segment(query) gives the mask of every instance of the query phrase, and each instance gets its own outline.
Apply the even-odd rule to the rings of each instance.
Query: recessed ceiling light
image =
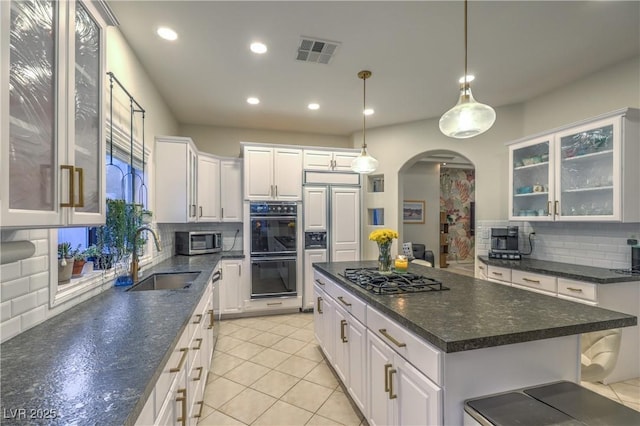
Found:
[[[312,103],[308,104],[308,109],[313,110],[318,110],[320,107],[320,105],[316,103]]]
[[[260,42],[253,42],[255,43],[251,43],[250,48],[251,51],[258,54],[263,54],[267,52],[267,46],[264,44]]]
[[[252,105],[256,105],[260,103],[260,100],[258,98],[254,97],[251,97],[247,98],[247,103],[251,104]]]
[[[368,115],[366,116],[373,115],[375,113],[374,109],[370,108],[368,108],[363,111],[364,115]]]
[[[467,82],[472,82],[475,78],[475,76],[470,74],[467,74],[466,78]],[[460,77],[459,82],[460,84],[464,83],[464,81],[465,79],[464,76]]]
[[[169,41],[175,41],[178,37],[177,33],[173,30],[171,28],[165,27],[159,27],[157,30],[157,34],[162,38]]]

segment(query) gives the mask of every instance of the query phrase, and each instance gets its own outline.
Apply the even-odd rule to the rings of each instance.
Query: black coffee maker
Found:
[[[491,249],[489,252],[489,258],[513,260],[521,260],[521,255],[519,251],[518,234],[518,226],[507,226],[509,227],[495,228],[491,228]]]

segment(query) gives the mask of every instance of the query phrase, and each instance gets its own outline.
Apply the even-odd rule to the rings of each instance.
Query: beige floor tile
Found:
[[[220,351],[225,352],[243,343],[245,341],[229,336],[221,336],[217,341],[215,349]]]
[[[312,330],[302,329],[298,329],[298,330],[288,336],[289,337],[294,339],[304,341],[306,344],[315,340],[315,335],[313,331]]]
[[[280,399],[296,406],[315,413],[329,397],[332,393],[331,389],[322,386],[305,380],[301,380]]]
[[[628,384],[624,382],[620,382],[611,384],[610,386],[616,394],[622,401],[627,402],[636,403],[640,403],[640,387]]]
[[[321,351],[318,345],[314,343],[310,343],[305,346],[299,351],[295,353],[295,355],[314,361],[318,362],[323,361],[323,357],[320,351]]]
[[[212,372],[217,375],[222,375],[244,362],[246,360],[225,353],[219,352],[221,353],[212,360]]]
[[[282,401],[278,401],[258,418],[252,425],[293,426],[302,426],[306,424],[309,419],[314,415],[310,412]]]
[[[271,333],[277,334],[283,336],[288,336],[295,332],[299,330],[298,328],[287,324],[280,324],[270,330]]]
[[[249,388],[247,388],[221,407],[218,410],[245,423],[250,424],[275,403],[276,399],[270,396]]]
[[[198,425],[213,426],[241,426],[246,424],[243,423],[218,411],[214,411],[207,416],[201,419],[198,423]]]
[[[299,340],[294,339],[286,337],[281,340],[273,344],[270,348],[274,349],[291,354],[293,354],[297,352],[305,346],[306,346],[306,343]]]
[[[333,390],[338,387],[338,382],[335,376],[328,366],[324,362],[320,362],[320,363],[304,377],[304,379],[312,382],[329,388]]]
[[[221,322],[220,327],[219,333],[221,336],[224,335],[229,335],[235,332],[241,328],[241,327],[226,320]]]
[[[283,339],[283,336],[271,333],[267,331],[265,331],[257,335],[249,340],[251,342],[262,346],[269,347],[279,341]]]
[[[266,348],[261,352],[252,357],[251,361],[270,368],[274,368],[280,364],[285,360],[291,356],[286,353],[270,348]]]
[[[214,408],[204,403],[203,406],[200,419],[199,421],[201,422],[201,421],[212,413],[216,411]]]
[[[307,422],[306,426],[338,426],[342,425],[342,424],[334,420],[321,416],[317,414],[314,414],[312,418]]]
[[[270,371],[270,369],[261,365],[248,361],[247,361],[224,374],[224,377],[237,383],[247,386],[252,384]]]
[[[272,370],[250,386],[251,388],[272,396],[275,398],[280,398],[294,386],[300,379],[295,377],[275,370]]]
[[[212,382],[205,388],[204,399],[205,404],[216,409],[222,406],[245,389],[246,387],[222,377]]]
[[[249,328],[239,327],[235,332],[228,334],[232,337],[246,341],[252,338],[261,333],[261,331]]]
[[[215,380],[222,376],[220,376],[216,374],[211,371],[210,371],[208,375],[207,382],[208,383],[209,383]]]
[[[288,358],[275,368],[275,370],[301,378],[305,377],[312,369],[318,365],[318,363],[304,358],[293,355],[289,358]]]
[[[638,403],[630,402],[626,401],[621,402],[626,406],[636,411],[639,411],[640,413],[640,403]]]
[[[291,322],[292,317],[290,315],[284,314],[281,314],[277,315],[269,315],[262,317],[264,319],[271,322],[278,324],[286,323],[287,322]]]
[[[353,425],[358,426],[361,422],[359,415],[354,410],[350,402],[344,393],[340,392],[334,391],[324,404],[320,408],[317,412],[318,414],[346,425]]]
[[[226,352],[230,355],[246,360],[250,359],[257,354],[265,349],[264,347],[250,342],[243,342],[243,343]]]
[[[280,323],[271,322],[273,321],[268,321],[264,320],[264,317],[260,317],[260,321],[256,322],[253,326],[252,328],[262,331],[269,331],[278,325]]]

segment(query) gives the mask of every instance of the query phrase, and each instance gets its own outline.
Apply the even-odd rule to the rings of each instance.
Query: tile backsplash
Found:
[[[627,239],[633,236],[640,239],[640,223],[618,223],[528,222],[503,221],[479,221],[476,226],[476,255],[486,255],[490,248],[490,227],[519,226],[519,234],[520,251],[529,253],[529,233],[535,232],[533,243],[533,251],[529,258],[598,267],[616,269],[626,269],[630,267],[631,261],[631,249],[627,244]]]

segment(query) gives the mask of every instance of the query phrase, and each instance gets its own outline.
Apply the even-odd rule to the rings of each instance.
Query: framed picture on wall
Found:
[[[425,224],[425,200],[403,200],[403,223],[410,224],[410,223],[417,224]]]

